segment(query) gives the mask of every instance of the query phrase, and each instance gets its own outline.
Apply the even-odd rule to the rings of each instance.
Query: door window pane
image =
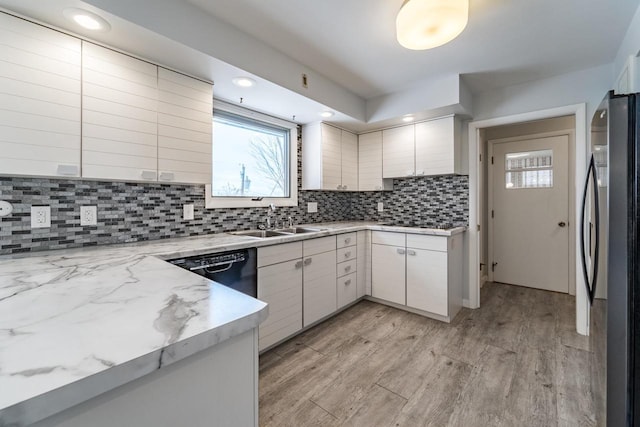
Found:
[[[510,189],[539,188],[548,188],[553,187],[553,150],[539,150],[535,151],[508,153],[505,156],[505,188]]]

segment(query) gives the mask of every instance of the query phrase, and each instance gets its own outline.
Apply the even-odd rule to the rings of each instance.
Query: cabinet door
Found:
[[[82,109],[82,177],[94,178],[136,180],[146,180],[155,181],[157,177],[158,83],[157,66],[87,42],[83,42],[82,65],[83,102]]]
[[[4,174],[41,175],[50,176],[63,175],[76,177],[80,175],[81,115],[81,43],[78,39],[0,12],[0,56],[3,60],[0,70],[0,171]]]
[[[383,154],[382,131],[358,135],[358,187],[360,191],[378,191],[387,189],[383,180],[382,168],[383,162]]]
[[[342,183],[342,155],[341,148],[342,130],[322,123],[321,127],[322,137],[321,136],[322,154],[322,188],[326,190],[340,190]]]
[[[416,175],[438,175],[455,173],[455,161],[457,145],[454,136],[454,117],[446,117],[444,118],[415,124]]]
[[[357,299],[357,273],[355,272],[348,275],[341,277],[337,279],[337,304],[338,308],[344,307],[346,305],[353,302]]]
[[[387,301],[404,305],[406,304],[405,291],[405,257],[406,249],[402,247],[372,244],[372,296]]]
[[[407,306],[444,316],[448,315],[447,259],[447,252],[442,252],[408,248],[407,253]]]
[[[195,79],[163,68],[158,68],[158,79],[159,98],[158,107],[158,181],[211,184],[212,153],[212,114],[213,102],[212,85]]]
[[[415,141],[414,126],[410,125],[386,130],[383,131],[383,178],[388,178],[412,176],[415,174]]]
[[[302,259],[298,259],[264,267],[258,268],[258,299],[269,303],[269,315],[259,328],[259,349],[262,350],[288,337],[302,329],[302,287],[303,263]]]
[[[358,143],[356,135],[343,130],[342,132],[341,151],[342,188],[343,190],[352,191],[358,191]]]
[[[357,276],[357,293],[356,291],[357,298],[360,298],[367,294],[366,280],[368,275],[370,276],[370,271],[367,275],[367,255],[370,251],[370,244],[369,246],[369,250],[367,250],[367,238],[366,240],[367,231],[357,231],[357,257],[356,268],[358,273]]]
[[[329,315],[337,310],[336,279],[336,250],[310,256],[304,258],[303,287],[303,302],[304,312],[303,326],[307,326]]]

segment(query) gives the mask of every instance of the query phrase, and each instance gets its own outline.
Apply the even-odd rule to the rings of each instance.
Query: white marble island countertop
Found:
[[[367,229],[450,236],[465,231],[464,227],[447,230],[389,227],[369,222],[311,224],[325,230],[319,232],[262,239],[222,234],[83,249],[59,250],[16,256],[0,256],[0,426],[22,426],[38,421],[258,326],[267,316],[267,304],[163,261],[185,256],[249,247],[255,247]]]

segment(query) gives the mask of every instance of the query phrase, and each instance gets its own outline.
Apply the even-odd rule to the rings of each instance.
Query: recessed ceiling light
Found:
[[[407,115],[402,118],[402,120],[405,122],[410,122],[414,120],[414,117],[411,115]]]
[[[110,24],[103,18],[96,14],[82,9],[74,8],[67,8],[63,10],[64,16],[75,23],[86,29],[93,31],[106,32],[110,30],[111,28]]]
[[[237,77],[232,80],[232,81],[234,85],[241,87],[246,88],[254,86],[256,82],[252,79],[248,77]]]
[[[319,114],[324,118],[329,118],[333,116],[335,114],[331,111],[324,111]]]

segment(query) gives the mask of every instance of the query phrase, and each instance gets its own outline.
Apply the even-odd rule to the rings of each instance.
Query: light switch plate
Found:
[[[50,206],[31,206],[31,228],[51,228],[51,211]]]
[[[184,204],[183,207],[183,220],[193,220],[194,218],[194,204]]]
[[[383,212],[384,208],[384,206],[383,202],[378,202],[377,205],[377,211],[379,212]]]
[[[307,213],[316,213],[318,210],[318,206],[317,202],[308,202],[307,207]]]
[[[93,226],[97,225],[97,206],[80,206],[80,226]]]

